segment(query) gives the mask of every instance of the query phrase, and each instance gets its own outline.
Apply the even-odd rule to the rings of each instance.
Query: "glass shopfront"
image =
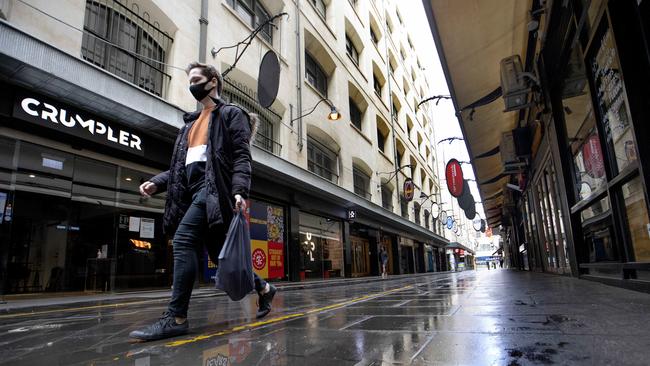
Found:
[[[648,277],[641,272],[640,262],[650,262],[650,245],[648,208],[637,144],[638,135],[634,127],[641,128],[643,121],[634,119],[628,97],[629,89],[626,83],[633,74],[624,77],[625,67],[621,62],[619,47],[630,47],[630,44],[617,44],[617,31],[627,26],[613,22],[613,9],[620,13],[623,5],[613,1],[582,1],[569,26],[568,33],[579,31],[579,41],[570,45],[571,56],[564,70],[561,85],[561,105],[566,139],[561,145],[567,146],[573,161],[572,169],[573,197],[569,197],[572,219],[578,226],[574,239],[580,273],[619,279]],[[586,22],[582,25],[578,20],[583,9],[587,15]],[[625,263],[636,263],[631,267],[626,267]]]
[[[0,230],[3,243],[1,250],[3,287],[3,293],[18,293],[48,291],[103,291],[119,289],[168,286],[171,263],[171,247],[162,234],[162,216],[165,194],[143,199],[138,192],[138,186],[152,175],[152,171],[146,172],[76,154],[6,137],[0,137],[0,205],[2,209],[2,223]]]
[[[341,222],[337,220],[300,212],[299,219],[300,242],[301,248],[300,276],[301,280],[318,279],[324,279],[344,276],[344,266]]]

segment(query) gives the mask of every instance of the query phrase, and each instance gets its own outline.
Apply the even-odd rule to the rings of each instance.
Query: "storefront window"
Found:
[[[16,176],[16,189],[61,196],[70,197],[72,185],[72,179],[74,168],[74,156],[60,151],[21,141]]]
[[[622,186],[622,192],[624,200],[629,231],[630,236],[634,251],[635,261],[650,261],[650,237],[649,235],[650,225],[648,217],[647,205],[644,196],[641,179],[638,176]]]
[[[72,192],[72,198],[75,200],[109,205],[114,206],[115,202],[117,170],[115,165],[102,162],[81,157],[75,157],[74,168]]]
[[[143,197],[139,192],[139,186],[154,175],[140,171],[123,167],[120,167],[119,176],[119,190],[117,195],[118,206],[121,207],[139,208],[137,209],[147,208],[159,211],[164,209],[165,203],[166,193],[159,193],[149,197]]]
[[[284,208],[261,201],[255,200],[251,200],[249,205],[248,216],[251,241],[251,251],[254,271],[261,277],[265,279],[283,279],[285,276],[285,229]]]
[[[0,188],[8,189],[11,183],[12,172],[14,169],[14,163],[13,159],[15,150],[15,140],[7,139],[0,137],[0,157],[2,157],[0,160]]]
[[[592,205],[581,212],[581,219],[583,228],[584,242],[588,250],[588,262],[617,261],[619,257],[614,243],[612,219],[608,197],[605,197]]]
[[[300,225],[300,238],[302,257],[300,272],[301,279],[319,279],[337,277],[343,277],[343,249],[341,237],[341,223],[335,220],[301,212],[299,217]]]
[[[606,181],[604,160],[592,105],[591,97],[587,83],[584,64],[578,47],[576,46],[573,51],[563,82],[562,94],[567,136],[571,155],[573,159],[575,176],[574,182],[578,201],[587,199],[595,191],[602,187]]]
[[[620,66],[612,32],[608,29],[607,19],[603,19],[603,31],[597,32],[594,40],[595,54],[589,61],[593,77],[600,118],[605,135],[609,159],[614,177],[632,162],[638,159],[628,110],[628,104]]]

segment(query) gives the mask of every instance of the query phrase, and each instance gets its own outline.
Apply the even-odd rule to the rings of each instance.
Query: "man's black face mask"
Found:
[[[202,83],[198,83],[196,84],[190,85],[189,89],[191,93],[197,101],[201,101],[202,100],[211,92],[214,87],[206,90],[205,86],[211,81],[209,80]]]

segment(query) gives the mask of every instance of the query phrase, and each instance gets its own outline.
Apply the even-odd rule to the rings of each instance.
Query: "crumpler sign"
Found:
[[[449,191],[451,195],[457,198],[461,196],[463,192],[463,186],[464,182],[462,169],[459,162],[455,159],[450,159],[445,168],[447,186]]]
[[[410,179],[406,179],[408,180],[405,180],[403,188],[404,192],[404,196],[407,201],[411,201],[413,199],[415,187],[413,181]]]
[[[48,128],[125,151],[142,156],[144,155],[143,144],[140,136],[120,126],[101,121],[96,117],[87,113],[37,95],[28,95],[24,93],[18,93],[14,104],[13,117]]]

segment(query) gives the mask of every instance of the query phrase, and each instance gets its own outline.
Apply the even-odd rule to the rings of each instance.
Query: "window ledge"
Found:
[[[346,54],[349,60],[354,66],[361,76],[366,83],[368,83],[368,80],[366,76],[365,76],[358,63],[354,61],[354,60],[346,51]]]
[[[255,38],[262,42],[265,46],[274,51],[280,60],[285,66],[289,67],[287,60],[283,57],[282,53],[278,50],[258,33]],[[226,3],[222,1],[221,5],[229,12],[244,26],[252,33],[255,30],[249,24],[244,21],[239,14]],[[274,28],[275,32],[279,32],[279,29],[275,29]]]
[[[330,100],[327,96],[324,95],[318,90],[305,78],[303,78],[304,84],[315,93],[317,94],[315,95],[321,99],[325,99]]]
[[[369,138],[359,129],[351,122],[350,121],[350,126],[360,135],[372,146],[372,140]]]
[[[378,150],[381,156],[383,156],[384,159],[391,164],[393,164],[392,160],[386,155],[386,153],[380,150]]]
[[[307,1],[307,2],[313,10],[317,17],[317,18],[321,20],[323,24],[330,33],[336,41],[337,37],[335,33],[331,28],[327,22],[326,16],[327,14],[327,5],[325,11],[326,15],[324,16],[321,14],[311,1]],[[304,14],[304,8],[305,7],[301,8],[301,12],[306,16],[306,14]],[[317,32],[319,28],[312,24],[314,27]]]

